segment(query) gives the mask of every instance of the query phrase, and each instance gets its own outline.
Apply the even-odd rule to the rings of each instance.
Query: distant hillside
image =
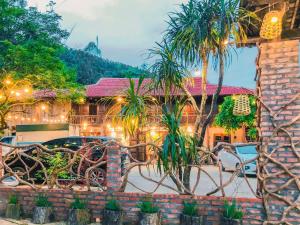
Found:
[[[82,84],[86,85],[89,84],[93,84],[97,82],[101,77],[121,77],[119,78],[128,77],[137,77],[144,73],[141,69],[124,64],[104,59],[88,52],[83,50],[68,49],[62,54],[61,59],[70,67],[76,69],[77,73],[77,81]]]

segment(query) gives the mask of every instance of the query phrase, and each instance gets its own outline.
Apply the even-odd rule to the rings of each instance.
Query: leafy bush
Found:
[[[197,204],[194,200],[194,202],[185,202],[183,203],[184,207],[183,210],[183,214],[190,216],[198,216],[198,209]]]
[[[47,196],[40,194],[39,194],[35,201],[35,205],[38,207],[51,207],[52,205],[51,201],[50,203]]]
[[[16,205],[18,203],[18,199],[17,195],[10,195],[9,197],[8,204],[12,204]]]
[[[106,204],[105,209],[113,211],[121,211],[121,207],[117,200],[113,199],[109,200]]]
[[[146,201],[142,201],[138,206],[139,209],[140,207],[141,212],[144,213],[157,213],[159,210],[160,209],[156,206],[154,204],[152,200],[144,200]]]
[[[243,218],[243,213],[240,207],[238,207],[235,200],[234,199],[231,205],[228,201],[225,201],[224,206],[224,211],[223,215],[225,218],[232,219],[237,219],[239,220]]]
[[[86,209],[87,205],[86,203],[82,201],[78,198],[76,197],[74,201],[75,202],[72,202],[70,207],[72,208],[70,209]]]

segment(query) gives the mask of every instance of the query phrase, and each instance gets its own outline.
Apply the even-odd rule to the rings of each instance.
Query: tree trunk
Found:
[[[219,55],[219,74],[218,85],[216,91],[213,96],[211,106],[210,111],[208,116],[204,122],[202,127],[200,131],[200,136],[198,146],[202,146],[203,145],[206,132],[208,126],[211,122],[216,111],[218,106],[217,103],[218,98],[222,88],[224,76],[224,59],[223,50],[220,46]]]
[[[201,94],[201,103],[198,115],[197,116],[195,126],[195,134],[197,138],[198,140],[199,138],[199,133],[200,125],[202,121],[202,118],[205,112],[205,108],[207,100],[207,76],[208,64],[208,60],[206,54],[203,54],[202,57],[202,73]]]

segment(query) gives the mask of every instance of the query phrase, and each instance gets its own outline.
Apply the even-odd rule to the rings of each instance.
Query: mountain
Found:
[[[127,77],[138,77],[142,74],[145,74],[146,72],[136,67],[134,67],[121,63],[111,61],[98,56],[102,53],[98,54],[91,54],[90,48],[88,48],[88,51],[69,48],[67,48],[60,57],[65,62],[68,67],[74,68],[77,72],[77,81],[82,84],[86,85],[95,83],[102,77],[118,77],[122,78]]]

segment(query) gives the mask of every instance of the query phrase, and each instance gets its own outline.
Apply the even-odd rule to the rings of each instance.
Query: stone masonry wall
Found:
[[[269,107],[270,111],[261,105],[261,116],[260,123],[263,146],[261,150],[269,154],[268,157],[264,157],[266,169],[261,171],[265,178],[264,195],[267,208],[269,211],[269,216],[268,220],[274,222],[285,221],[294,224],[300,224],[300,146],[300,84],[299,61],[299,41],[294,40],[292,41],[283,41],[268,43],[264,43],[260,45],[260,58],[259,63],[260,75],[258,78],[258,92],[264,104]]]

